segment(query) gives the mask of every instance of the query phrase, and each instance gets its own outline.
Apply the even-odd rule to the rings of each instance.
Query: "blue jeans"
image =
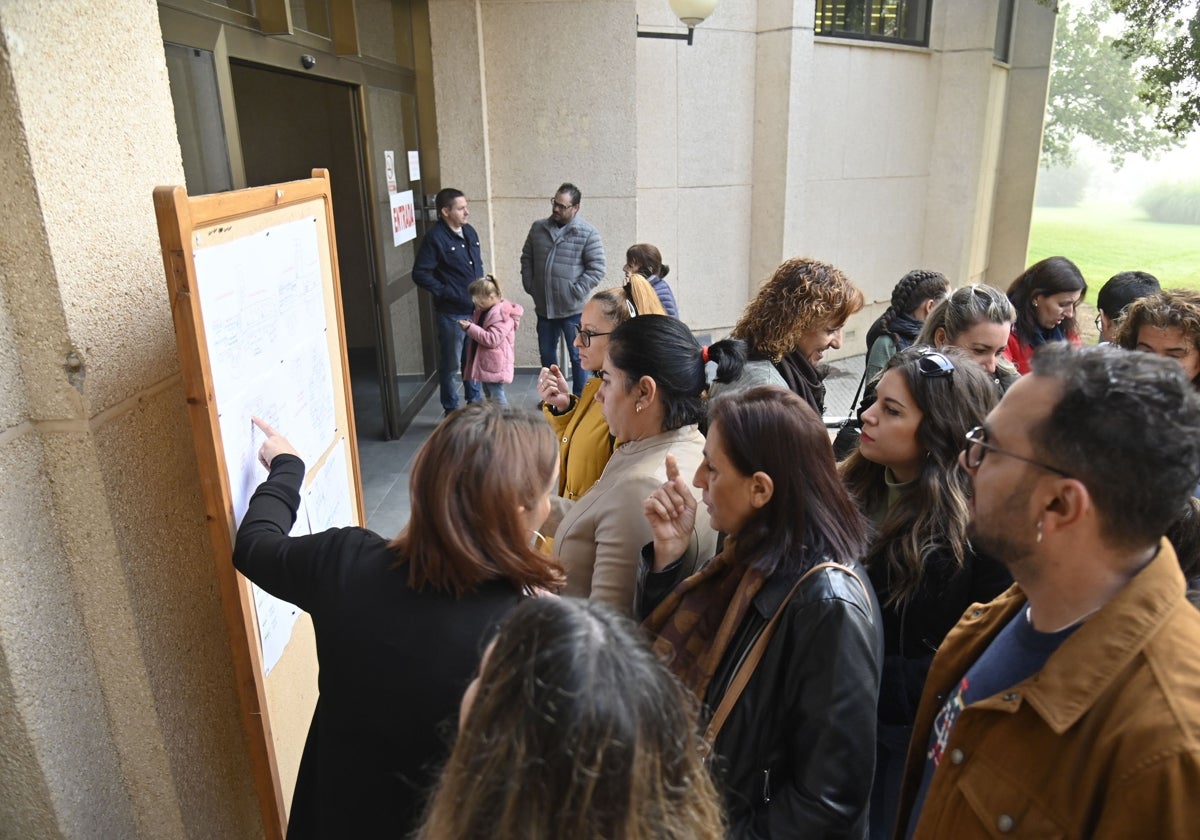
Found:
[[[484,382],[479,384],[481,384],[485,398],[493,400],[503,406],[508,407],[508,402],[504,387],[504,383],[496,383]]]
[[[579,395],[587,381],[588,373],[581,368],[578,348],[572,343],[580,328],[581,312],[571,316],[556,319],[546,318],[539,315],[537,319],[537,333],[541,365],[547,368],[558,362],[557,352],[559,335],[565,338],[570,358],[573,394]]]
[[[467,402],[478,402],[481,398],[479,382],[462,379],[462,372],[465,366],[468,336],[458,323],[459,320],[470,320],[474,313],[458,314],[451,314],[436,312],[439,351],[438,366],[441,405],[447,414],[459,407],[458,388],[461,381]]]

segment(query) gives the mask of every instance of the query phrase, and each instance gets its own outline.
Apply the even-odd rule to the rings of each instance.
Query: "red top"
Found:
[[[1008,358],[1016,367],[1019,373],[1023,375],[1030,372],[1030,361],[1035,348],[1031,345],[1021,340],[1014,329],[1010,334],[1006,349],[1006,354]],[[1079,334],[1067,333],[1067,339],[1073,347],[1079,347],[1082,343]]]

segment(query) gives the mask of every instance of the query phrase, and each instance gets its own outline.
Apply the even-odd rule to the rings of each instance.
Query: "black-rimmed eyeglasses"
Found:
[[[577,205],[571,204],[564,204],[551,199],[550,203],[551,203],[553,209],[564,212],[569,209]]]
[[[919,374],[928,377],[943,377],[952,375],[955,367],[952,361],[945,354],[932,350],[923,350],[918,357],[917,362]]]
[[[988,442],[988,430],[982,426],[977,426],[966,432],[965,462],[967,467],[971,469],[977,469],[983,461],[987,451],[991,451],[1017,459],[1049,471],[1066,478],[1073,478],[1070,474],[1058,468],[1019,454],[994,446]]]
[[[593,338],[611,335],[611,332],[596,332],[580,329],[577,333],[581,346],[585,348],[589,348]]]

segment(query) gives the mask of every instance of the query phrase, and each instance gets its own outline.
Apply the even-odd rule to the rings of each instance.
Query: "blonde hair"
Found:
[[[468,293],[473,300],[491,297],[502,298],[503,296],[499,282],[491,273],[472,282],[468,287]]]
[[[633,274],[626,282],[622,289],[626,299],[632,303],[636,315],[643,315],[654,314],[663,315],[667,314],[657,294],[647,279],[639,274]]]
[[[614,328],[636,316],[649,314],[666,315],[661,303],[647,279],[635,273],[625,285],[602,290],[595,293],[591,299],[600,306],[603,317],[612,324]]]

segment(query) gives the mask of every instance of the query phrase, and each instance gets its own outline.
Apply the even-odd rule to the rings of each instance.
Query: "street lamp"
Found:
[[[689,46],[693,44],[693,36],[694,28],[704,21],[714,10],[719,0],[669,0],[671,8],[679,19],[687,28],[687,34],[675,32],[653,32],[637,30],[637,37],[676,40],[685,40]]]

